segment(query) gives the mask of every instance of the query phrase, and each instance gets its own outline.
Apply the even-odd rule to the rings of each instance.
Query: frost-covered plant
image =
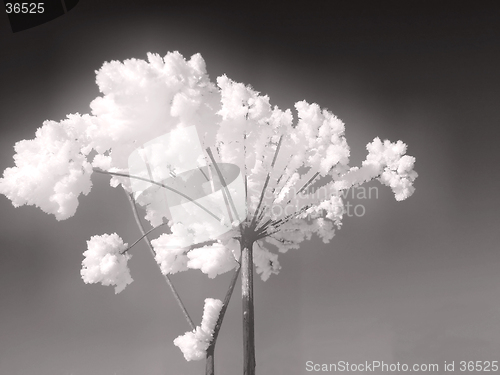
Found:
[[[132,256],[122,252],[128,247],[117,234],[114,233],[110,235],[106,234],[99,236],[94,236],[87,242],[88,248],[83,254],[85,258],[82,263],[83,267],[81,273],[83,280],[87,283],[95,283],[99,282],[105,285],[116,285],[115,289],[115,293],[121,292],[129,284],[133,281],[130,275],[130,271],[127,265],[128,261]]]
[[[206,355],[206,352],[212,339],[218,317],[223,305],[222,301],[217,299],[207,298],[205,301],[204,311],[202,319],[201,326],[197,326],[193,331],[187,332],[184,335],[180,336],[174,340],[174,344],[180,348],[183,353],[185,358],[187,361],[203,359]]]
[[[367,145],[368,155],[360,167],[349,167],[349,148],[345,138],[343,122],[329,111],[304,101],[294,104],[297,114],[271,106],[268,97],[223,75],[213,84],[207,75],[204,61],[198,53],[187,60],[176,51],[163,57],[148,53],[148,61],[134,59],[105,63],[97,73],[97,83],[102,95],[91,102],[91,114],[72,114],[60,122],[45,121],[34,139],[19,141],[15,147],[15,166],[6,169],[0,183],[0,192],[7,196],[15,206],[34,205],[62,220],[72,217],[77,209],[79,195],[90,193],[92,172],[109,173],[112,187],[121,185],[128,194],[135,209],[135,202],[144,209],[146,219],[153,228],[167,224],[171,230],[148,243],[164,276],[190,269],[198,269],[212,278],[234,269],[234,276],[224,302],[207,298],[201,327],[195,327],[189,319],[192,330],[174,341],[188,359],[211,358],[207,372],[213,372],[213,350],[217,334],[235,282],[241,268],[244,333],[244,374],[253,374],[255,370],[253,319],[253,269],[265,280],[280,270],[278,255],[294,248],[314,234],[327,243],[333,238],[335,229],[340,227],[344,211],[342,195],[346,190],[374,179],[391,188],[397,200],[405,199],[414,193],[413,183],[418,174],[413,169],[415,158],[406,154],[406,145],[400,141],[395,143],[377,138]],[[85,282],[116,286],[117,293],[132,281],[127,266],[129,248],[116,234],[92,237],[84,254],[82,276]],[[176,182],[187,185],[193,170],[202,172],[208,183],[175,189]],[[230,184],[229,171],[223,166],[236,166],[243,181],[241,190]],[[146,166],[142,175],[129,163],[133,154]],[[164,204],[177,195],[186,204],[176,208]],[[201,204],[184,191],[209,195]],[[161,145],[150,142],[165,135],[169,136]],[[188,129],[194,126],[198,137],[194,139]]]

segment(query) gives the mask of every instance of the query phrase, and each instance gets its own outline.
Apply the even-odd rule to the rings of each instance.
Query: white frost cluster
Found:
[[[377,137],[365,147],[369,152],[361,168],[355,167],[352,168],[340,178],[333,183],[337,190],[345,190],[353,186],[362,184],[376,178],[385,185],[390,187],[395,195],[395,199],[399,201],[404,200],[411,196],[415,190],[413,184],[418,175],[414,169],[415,158],[406,154],[407,145],[401,141],[394,143],[387,140],[383,142]]]
[[[88,248],[83,254],[85,258],[82,262],[81,276],[85,283],[95,283],[99,282],[103,285],[115,285],[115,293],[120,293],[129,284],[133,282],[127,263],[131,256],[129,253],[121,254],[127,248],[127,244],[115,233],[110,235],[108,234],[92,236],[87,242]]]
[[[184,356],[187,361],[205,359],[207,349],[213,337],[214,330],[221,310],[223,306],[223,302],[217,299],[207,298],[205,301],[204,310],[201,325],[196,327],[195,330],[186,332],[185,334],[178,337],[174,340],[174,344],[181,350]]]
[[[74,215],[78,205],[78,195],[89,193],[92,185],[90,178],[92,173],[92,166],[86,159],[85,149],[86,140],[82,129],[90,116],[71,115],[59,123],[52,121],[45,121],[42,127],[37,130],[35,138],[31,140],[23,140],[16,143],[15,148],[16,153],[14,157],[16,166],[5,170],[3,176],[0,180],[0,192],[8,197],[16,207],[26,204],[35,205],[47,213],[54,214],[57,220],[64,220]]]
[[[161,270],[164,275],[177,273],[188,269],[187,265],[188,259],[186,253],[189,246],[193,243],[192,240],[193,235],[182,223],[178,223],[171,226],[172,234],[163,234],[159,237],[151,242],[156,254],[155,259],[159,265]]]
[[[26,204],[37,206],[61,220],[75,214],[79,195],[90,192],[93,168],[126,174],[130,173],[129,158],[134,152],[150,169],[147,173],[161,179],[213,164],[206,149],[210,148],[217,163],[230,163],[238,166],[244,181],[245,196],[237,189],[229,189],[236,198],[246,200],[246,217],[237,217],[243,228],[253,222],[261,235],[255,246],[254,263],[263,280],[279,271],[278,254],[265,247],[269,245],[280,253],[299,248],[301,242],[316,234],[327,244],[341,225],[344,206],[341,193],[354,186],[376,179],[391,188],[397,200],[404,200],[414,192],[413,184],[417,174],[414,170],[415,157],[406,155],[406,145],[400,141],[393,143],[376,138],[367,145],[368,156],[359,168],[349,166],[350,150],[346,140],[344,123],[332,113],[316,104],[300,101],[295,104],[296,119],[290,109],[283,110],[271,105],[269,97],[261,94],[245,84],[236,82],[224,75],[211,82],[203,58],[197,53],[187,60],[177,51],[163,57],[149,53],[146,60],[132,59],[105,63],[97,73],[96,81],[102,95],[91,102],[91,114],[83,115],[75,114],[60,122],[46,121],[36,133],[35,139],[19,141],[15,146],[14,167],[6,169],[0,181],[0,192],[8,197],[15,206]],[[153,189],[146,188],[137,198],[137,203],[145,209],[145,218],[155,227],[170,218],[168,213],[183,211],[181,219],[171,220],[171,233],[161,235],[152,241],[158,263],[164,275],[198,268],[212,278],[236,267],[239,255],[235,240],[241,236],[240,227],[228,225],[228,231],[221,237],[216,226],[200,219],[199,208],[192,204],[165,208],[163,196],[165,190],[157,186]],[[120,291],[131,279],[126,266],[129,255],[119,255],[119,248],[125,246],[115,236],[102,236],[90,240],[82,275],[87,282],[101,282],[116,285]],[[217,225],[225,225],[226,203],[220,198],[207,206],[220,221]],[[127,192],[134,194],[129,177],[113,176],[110,183],[115,187],[121,184]],[[149,143],[168,134],[168,144],[153,145]],[[194,141],[188,130],[195,126],[199,139]],[[203,155],[198,155],[194,147],[197,142]],[[176,165],[165,165],[167,160],[175,160]],[[309,190],[313,184],[318,190]]]
[[[267,281],[271,274],[278,274],[281,267],[278,261],[278,255],[269,251],[266,248],[262,247],[259,240],[253,248],[253,261],[255,265],[256,272],[260,275],[262,280]]]
[[[413,169],[415,161],[414,157],[405,154],[408,146],[401,141],[392,143],[386,139],[383,143],[378,137],[372,142],[367,145],[367,149],[369,153],[363,165],[373,165],[377,166],[383,170],[379,178],[380,182],[391,188],[395,195],[396,200],[401,201],[411,196],[414,191],[413,183],[418,175]]]
[[[190,269],[199,269],[211,278],[227,272],[236,267],[238,263],[232,250],[233,243],[229,237],[223,241],[218,240],[213,243],[194,248],[190,246],[199,242],[195,240],[196,232],[187,228],[183,223],[176,223],[171,226],[172,234],[163,234],[158,238],[151,241],[156,254],[155,259],[159,265],[163,274],[173,274]]]
[[[209,278],[214,278],[218,275],[225,273],[236,267],[238,263],[235,259],[233,254],[230,249],[225,246],[219,241],[218,241],[213,244],[193,249],[186,254],[189,259],[187,264],[188,268],[195,269],[200,269],[203,273],[207,274]]]

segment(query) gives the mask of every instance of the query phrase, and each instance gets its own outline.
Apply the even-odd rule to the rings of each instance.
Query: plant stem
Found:
[[[128,194],[125,190],[123,190],[127,196],[129,200],[136,222],[153,256],[155,259],[156,254],[153,248],[149,239],[145,234],[146,232],[142,223],[139,217],[136,205],[134,200],[132,194]],[[187,310],[175,288],[170,279],[167,275],[163,275],[174,296],[188,323],[192,330],[194,330],[195,326],[190,316],[187,311]]]
[[[225,201],[228,200],[239,222],[239,219],[240,221],[235,205],[228,189],[224,178],[210,148],[207,148],[206,151],[210,158],[215,168],[222,186],[223,188],[223,196]],[[231,222],[233,222],[231,211],[228,207],[227,210],[231,219]]]
[[[238,265],[234,272],[228,289],[218,318],[215,326],[212,340],[206,352],[206,375],[214,375],[214,355],[216,342],[222,323],[223,319],[229,303],[237,280],[241,269],[241,265]]]
[[[263,200],[270,178],[271,173],[273,169],[279,152],[283,137],[283,135],[281,135],[272,161],[270,170],[267,174],[265,182],[263,187],[258,205],[256,209],[252,220],[251,225],[254,228],[257,218],[258,217],[260,208],[263,202]]]
[[[254,312],[253,289],[253,239],[248,238],[248,235],[243,234],[240,243],[242,253],[241,258],[242,276],[241,274],[242,284],[242,301],[243,323],[243,345],[244,375],[255,375],[255,348],[254,325]]]
[[[210,344],[206,351],[206,358],[205,375],[214,375],[215,360],[214,355],[215,349],[215,345]]]
[[[144,238],[153,231],[157,229],[162,226],[169,224],[167,223],[163,223],[155,227],[144,233],[144,231],[142,234],[134,243],[121,252],[121,254],[123,254],[131,249]]]
[[[173,192],[187,199],[192,203],[196,205],[214,218],[219,222],[222,220],[198,202],[192,199],[188,196],[181,192],[164,184],[148,179],[137,176],[128,175],[128,174],[114,172],[104,171],[98,170],[100,169],[93,168],[93,171],[98,173],[131,178],[131,179],[135,179],[148,182],[164,188]]]

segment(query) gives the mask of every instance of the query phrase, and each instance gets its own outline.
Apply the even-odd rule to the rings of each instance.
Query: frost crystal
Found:
[[[86,159],[83,148],[86,144],[84,129],[90,116],[71,115],[59,123],[52,121],[45,121],[42,127],[37,130],[35,139],[18,141],[15,146],[16,154],[14,158],[16,166],[5,170],[3,176],[0,180],[0,192],[8,197],[16,207],[26,204],[37,206],[47,213],[54,214],[58,220],[63,220],[73,216],[77,208],[79,194],[88,194],[92,185],[90,179],[92,172],[92,166]]]
[[[222,274],[236,267],[237,263],[231,251],[220,242],[216,242],[216,243],[192,250],[186,255],[189,259],[187,266],[193,269],[200,269],[203,273],[207,274],[209,278],[214,278],[218,275]]]
[[[222,301],[217,299],[207,298],[205,301],[204,310],[201,325],[196,327],[195,330],[186,332],[185,334],[178,337],[174,340],[174,345],[178,346],[187,361],[204,359],[206,355],[206,350],[210,344],[219,315],[223,305]]]
[[[105,285],[115,285],[115,293],[120,293],[129,284],[133,281],[130,275],[130,271],[127,264],[132,255],[120,253],[127,249],[127,244],[124,244],[122,239],[115,233],[110,235],[106,234],[99,236],[94,236],[87,242],[88,248],[83,254],[85,258],[82,263],[81,276],[85,283],[95,283],[99,282]]]
[[[256,267],[256,272],[261,275],[261,279],[265,282],[271,274],[278,274],[281,267],[277,261],[278,255],[273,253],[268,250],[264,248],[258,243],[258,246],[255,246],[253,253],[253,261]]]

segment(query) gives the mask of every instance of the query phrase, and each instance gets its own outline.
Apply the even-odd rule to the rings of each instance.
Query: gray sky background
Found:
[[[416,194],[406,201],[396,202],[390,189],[377,183],[378,197],[349,200],[366,208],[364,217],[346,217],[342,228],[328,246],[315,239],[280,257],[281,274],[255,283],[257,373],[262,374],[306,374],[306,362],[322,363],[380,361],[409,364],[446,363],[462,361],[500,361],[499,187],[498,148],[500,113],[500,9],[471,2],[462,8],[455,3],[411,1],[374,6],[359,2],[333,2],[329,9],[316,5],[297,9],[290,5],[220,9],[206,5],[181,6],[166,2],[140,1],[82,0],[70,13],[41,26],[12,34],[6,15],[0,17],[0,171],[13,165],[13,145],[18,140],[31,138],[45,119],[60,120],[68,113],[89,113],[89,102],[99,95],[94,72],[106,61],[145,57],[147,52],[165,53],[177,50],[186,57],[201,52],[212,80],[223,73],[270,96],[271,103],[284,109],[303,99],[329,109],[346,123],[346,135],[352,151],[352,165],[359,165],[366,155],[365,145],[375,137],[408,143],[408,153],[417,158]],[[61,222],[33,207],[14,208],[4,196],[0,197],[0,375],[71,375],[203,374],[204,362],[186,362],[172,340],[189,329],[146,246],[135,247],[130,265],[134,282],[117,296],[112,287],[84,284],[80,277],[82,254],[91,235],[116,232],[131,244],[139,235],[124,193],[110,187],[106,176],[94,175],[92,192],[81,200],[76,216]],[[216,370],[218,375],[242,373],[241,302],[236,288],[217,343]],[[172,277],[197,325],[200,323],[204,297],[223,298],[230,274],[211,280],[200,272],[190,271]]]

